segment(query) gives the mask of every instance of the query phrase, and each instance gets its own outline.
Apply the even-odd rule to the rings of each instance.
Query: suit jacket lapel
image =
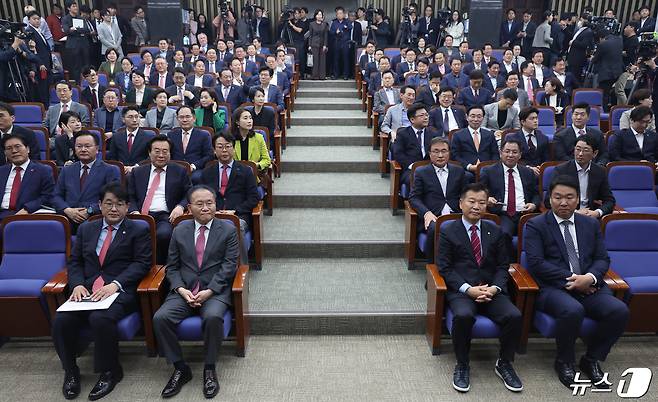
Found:
[[[219,236],[220,228],[220,223],[219,219],[213,218],[213,223],[212,223],[210,232],[207,239],[206,246],[204,250],[204,253],[202,261],[202,267],[207,270],[207,262],[210,251],[216,249],[215,244]]]
[[[126,234],[126,227],[127,225],[125,220],[129,218],[124,218],[123,222],[122,222],[118,228],[113,228],[116,232],[109,247],[105,258],[104,265],[111,259],[114,254],[114,251],[125,238]]]
[[[85,193],[90,186],[89,183],[90,183],[94,182],[100,168],[100,161],[97,159],[93,164],[90,170],[89,171],[88,176],[85,181],[85,187],[80,189],[81,195]],[[82,166],[81,164],[80,167]],[[79,179],[78,182],[79,184]]]
[[[482,255],[482,261],[484,261],[484,259],[487,254],[490,242],[491,233],[490,231],[487,223],[481,220],[480,228],[480,232]]]
[[[10,171],[11,173],[11,168],[7,169],[0,174],[0,183],[5,183],[5,185],[9,177]],[[6,186],[1,186],[0,191],[0,200],[4,197],[5,191],[5,187]],[[4,165],[7,166],[9,165]]]
[[[132,147],[129,153],[130,157],[133,157],[136,152],[136,150],[143,141],[145,141],[144,134],[141,129],[138,129],[135,134],[135,136]]]
[[[546,221],[547,219],[549,229],[557,244],[564,260],[568,263],[569,260],[563,235],[562,236],[561,230],[552,212],[546,212]]]
[[[476,262],[474,254],[472,249],[470,240],[470,236],[463,224],[461,218],[455,221],[457,226],[456,231],[457,229],[457,234],[461,239],[463,244],[465,244],[469,254],[473,262]]]
[[[34,162],[30,162],[27,167],[21,179],[21,184],[18,199],[20,199],[24,191],[27,187],[27,184],[29,184],[35,174],[35,167]]]

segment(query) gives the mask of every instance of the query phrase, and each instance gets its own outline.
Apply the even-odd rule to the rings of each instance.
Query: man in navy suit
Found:
[[[92,105],[92,110],[96,110],[100,107],[103,96],[107,88],[100,85],[97,72],[95,68],[87,66],[82,69],[82,74],[85,80],[87,80],[88,85],[80,94],[80,101]]]
[[[456,103],[462,105],[467,108],[477,105],[482,106],[493,102],[493,92],[490,91],[482,86],[484,78],[484,74],[479,70],[473,70],[469,75],[469,82],[470,84],[468,88],[463,88],[459,93],[456,100]]]
[[[207,58],[205,62],[205,69],[208,73],[213,75],[217,80],[220,72],[224,66],[224,62],[219,60],[217,56],[217,50],[212,48],[206,53]]]
[[[553,77],[558,78],[562,84],[568,96],[570,97],[576,84],[574,74],[566,71],[566,64],[563,58],[557,58],[554,62],[548,78]]]
[[[251,61],[246,59],[246,52],[243,46],[236,46],[234,49],[234,55],[233,60],[239,60],[241,65],[241,70],[243,73],[247,73],[252,76],[258,74],[258,68],[257,64]]]
[[[631,127],[616,132],[610,149],[611,159],[615,161],[648,161],[656,163],[658,156],[658,140],[656,132],[646,129],[652,120],[653,112],[648,106],[638,106],[632,109],[630,116]]]
[[[512,46],[518,42],[517,34],[521,31],[521,24],[515,20],[516,16],[516,12],[512,7],[506,11],[507,19],[501,23],[499,43],[501,48],[507,48]]]
[[[40,147],[32,130],[19,126],[14,124],[15,118],[15,109],[10,103],[0,102],[0,146],[3,146],[4,138],[9,135],[17,135],[24,138],[29,149],[30,159],[37,160],[41,159],[40,154]],[[0,152],[0,164],[5,164],[6,161],[4,153]]]
[[[575,345],[585,316],[597,321],[597,329],[586,341],[587,351],[580,361],[579,368],[595,387],[607,387],[604,374],[598,362],[605,360],[612,347],[623,332],[629,317],[628,307],[620,300],[615,298],[605,283],[604,277],[608,271],[610,262],[603,239],[599,223],[596,219],[575,213],[579,206],[580,188],[578,181],[568,176],[558,176],[552,180],[549,191],[552,210],[530,220],[524,231],[527,269],[540,287],[536,303],[537,309],[555,318],[555,337],[557,348],[555,367],[559,379],[566,387],[572,387],[576,375],[575,360]]]
[[[49,99],[49,78],[52,67],[52,56],[49,43],[39,29],[40,25],[43,20],[37,11],[29,11],[26,16],[29,20],[26,28],[26,32],[32,33],[32,37],[35,43],[35,55],[39,58],[39,62],[36,66],[38,70],[35,75],[36,87],[36,99],[42,103],[47,104]],[[41,71],[45,71],[47,74],[45,79],[41,79]]]
[[[366,77],[366,69],[369,64],[375,62],[375,54],[376,46],[373,40],[369,40],[366,44],[365,49],[365,53],[361,54],[358,60],[359,68],[364,78]],[[383,51],[379,56],[383,55]]]
[[[439,107],[432,109],[429,116],[429,125],[435,128],[441,132],[447,137],[450,131],[461,128],[465,128],[468,124],[466,119],[466,115],[462,109],[453,106],[455,90],[450,87],[442,87],[440,90],[438,95]]]
[[[416,60],[417,58],[416,50],[410,48],[406,50],[404,56],[404,60],[397,64],[396,69],[396,73],[400,78],[401,81],[405,80],[408,75],[417,72]]]
[[[118,292],[116,300],[106,310],[58,312],[54,318],[53,327],[53,342],[65,372],[63,391],[65,399],[74,399],[79,395],[81,385],[80,370],[75,361],[80,347],[81,333],[85,327],[91,327],[91,337],[94,342],[94,371],[101,373],[98,381],[89,394],[89,400],[96,400],[108,395],[123,378],[123,371],[119,361],[118,333],[117,324],[121,319],[138,310],[137,286],[150,269],[152,256],[151,241],[148,227],[133,222],[125,217],[128,211],[128,194],[119,183],[111,183],[100,190],[100,199],[97,203],[104,218],[82,224],[78,230],[67,266],[69,288],[72,292],[69,300],[79,302],[87,298],[98,302]]]
[[[537,188],[537,179],[532,170],[518,163],[521,157],[521,141],[513,138],[506,138],[502,141],[500,153],[501,161],[491,166],[483,168],[481,172],[480,181],[489,191],[488,210],[500,217],[502,231],[508,236],[508,243],[511,257],[513,253],[511,240],[517,233],[518,222],[523,214],[533,212],[538,209],[541,201]]]
[[[165,90],[169,96],[168,102],[173,103],[195,107],[199,100],[198,97],[197,90],[194,86],[185,84],[186,76],[182,69],[176,68],[173,73],[174,83],[173,85],[167,87]]]
[[[506,138],[515,139],[520,142],[522,149],[521,162],[533,171],[537,177],[539,174],[539,166],[543,163],[549,160],[549,138],[538,129],[538,109],[532,107],[522,108],[519,114],[519,118],[521,125],[521,130],[507,135]]]
[[[507,290],[509,261],[505,245],[505,235],[496,225],[481,220],[481,216],[486,210],[488,194],[486,188],[480,182],[466,186],[462,191],[460,198],[460,208],[463,212],[462,218],[452,222],[441,228],[439,240],[437,264],[447,286],[446,301],[453,313],[452,330],[452,340],[457,362],[453,376],[453,386],[457,391],[466,392],[470,389],[469,355],[473,326],[476,320],[476,314],[485,315],[500,327],[500,351],[495,367],[495,372],[503,381],[506,388],[514,392],[521,392],[523,386],[512,365],[521,335],[522,325],[521,313],[511,301]]]
[[[205,167],[206,163],[213,158],[211,139],[208,134],[194,127],[194,110],[189,106],[181,106],[177,111],[176,115],[180,126],[169,131],[168,136],[174,144],[171,153],[173,160],[183,160],[191,164],[192,171],[201,170]]]
[[[590,16],[583,14],[580,18],[579,28],[577,28],[571,40],[570,40],[567,52],[567,57],[568,71],[572,73],[578,83],[582,83],[583,73],[583,68],[587,60],[587,56],[588,50],[591,50],[594,45],[594,34],[591,28],[589,28],[587,22]]]
[[[418,88],[416,97],[415,102],[422,104],[428,109],[426,110],[431,110],[435,106],[439,106],[439,96],[441,88],[440,83],[442,79],[442,74],[438,71],[432,71],[428,76],[428,85]]]
[[[422,160],[428,160],[430,152],[430,144],[432,138],[441,136],[441,132],[433,128],[428,126],[429,120],[429,116],[425,107],[419,104],[413,104],[407,111],[407,116],[412,125],[399,129],[393,147],[393,153],[396,161],[399,162],[402,168],[400,182],[409,186],[411,167],[412,163]]]
[[[148,157],[147,145],[150,139],[154,136],[153,132],[140,129],[139,124],[140,115],[138,106],[134,105],[128,105],[122,110],[123,120],[126,128],[119,129],[113,136],[106,154],[106,160],[116,160],[122,162],[126,168],[126,173],[130,172],[130,170]]]
[[[470,75],[470,71],[471,72],[475,70],[485,71],[487,68],[487,63],[483,59],[483,53],[482,49],[474,49],[472,53],[473,61],[467,64],[463,67],[462,72],[466,75]]]
[[[150,85],[154,86],[158,86],[164,90],[170,86],[175,85],[171,74],[168,70],[168,65],[166,60],[161,57],[157,57],[154,63],[155,67],[154,71],[152,71],[148,81]]]
[[[424,38],[428,47],[433,46],[438,47],[438,35],[441,30],[440,23],[438,19],[434,18],[434,14],[433,7],[428,4],[424,10],[424,16],[419,19],[418,26],[418,38]]]
[[[414,179],[409,198],[410,204],[418,213],[419,231],[426,231],[427,237],[425,248],[428,261],[433,261],[434,251],[435,223],[439,216],[459,212],[459,199],[462,189],[466,184],[465,174],[463,169],[453,164],[448,163],[450,158],[449,143],[446,137],[436,137],[431,139],[430,150],[430,164],[416,168],[414,175]]]
[[[499,153],[497,143],[493,132],[480,128],[484,117],[484,110],[482,106],[473,106],[467,110],[468,127],[453,134],[451,145],[451,155],[456,161],[460,162],[467,172],[467,177],[472,183],[478,164],[482,161],[495,160],[499,160]]]
[[[175,69],[179,68],[183,70],[185,75],[189,74],[192,70],[192,64],[186,61],[185,60],[185,55],[183,50],[177,49],[174,53],[174,60],[168,64],[168,68],[169,72],[173,74]]]
[[[187,204],[186,193],[192,185],[186,169],[179,164],[171,162],[171,150],[174,145],[166,135],[149,138],[146,148],[148,152],[150,163],[134,168],[127,178],[130,203],[129,209],[130,213],[139,213],[151,215],[156,220],[157,264],[165,264],[172,232],[172,222],[184,213]]]
[[[584,134],[591,134],[599,143],[599,153],[594,162],[604,167],[609,160],[607,149],[605,145],[604,135],[600,130],[586,126],[591,110],[590,105],[586,103],[580,103],[572,106],[572,125],[564,128],[556,133],[553,139],[554,147],[554,159],[564,161],[569,160],[573,157],[573,152],[577,139]]]
[[[109,88],[105,90],[103,97],[103,105],[94,111],[94,122],[93,120],[94,127],[99,127],[105,130],[105,132],[111,136],[113,132],[124,126],[123,123],[121,112],[118,108],[119,99],[116,93],[113,89]]]
[[[266,102],[273,103],[277,105],[277,111],[282,111],[285,107],[284,103],[283,94],[279,88],[275,85],[271,83],[273,72],[274,71],[267,66],[262,66],[259,70],[259,82],[256,86],[260,87],[265,91],[266,97]]]
[[[505,87],[506,83],[505,78],[500,72],[500,62],[496,60],[493,60],[488,63],[487,68],[487,72],[488,73],[484,74],[483,87],[489,90],[492,94],[496,94],[496,89]]]
[[[54,186],[53,172],[48,166],[29,160],[29,148],[26,141],[23,137],[10,134],[3,138],[5,156],[10,163],[0,166],[0,219],[14,214],[21,215],[35,212],[43,205],[49,205]]]
[[[228,69],[223,69],[220,74],[220,82],[215,88],[215,92],[219,101],[227,103],[231,106],[231,111],[236,110],[245,99],[243,91],[241,87],[232,83],[233,77],[231,71]]]
[[[116,166],[109,165],[97,158],[98,151],[100,144],[97,136],[84,130],[74,134],[74,148],[78,161],[62,168],[59,174],[52,200],[52,204],[57,213],[67,216],[73,224],[73,229],[93,215],[97,214],[101,211],[98,203],[99,195],[103,186],[111,182],[119,182],[121,177],[119,170]]]
[[[265,58],[265,62],[266,66],[270,68],[273,72],[271,82],[276,85],[283,94],[284,98],[290,91],[290,79],[286,73],[277,70],[278,65],[277,64],[276,55],[267,55]]]
[[[193,87],[200,88],[204,87],[209,88],[215,86],[213,75],[207,73],[206,64],[205,60],[197,60],[193,66],[193,74],[189,74],[186,79],[186,84]]]
[[[450,61],[451,72],[443,77],[443,79],[441,82],[441,87],[449,87],[455,89],[459,89],[464,87],[468,85],[469,81],[469,77],[462,73],[462,62],[459,58],[455,58]]]

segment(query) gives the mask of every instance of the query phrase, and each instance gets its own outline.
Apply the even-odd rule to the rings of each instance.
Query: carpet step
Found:
[[[302,80],[299,85],[300,89],[315,88],[322,88],[320,89],[329,88],[340,88],[349,89],[356,93],[355,80],[344,80],[339,80]]]

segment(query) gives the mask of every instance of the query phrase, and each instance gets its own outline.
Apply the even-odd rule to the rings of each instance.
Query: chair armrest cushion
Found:
[[[47,294],[59,294],[63,293],[66,287],[67,283],[67,270],[63,269],[55,274],[42,288],[42,293]]]
[[[520,291],[533,292],[538,292],[539,289],[537,284],[525,268],[524,268],[519,264],[510,264],[509,273],[516,289]]]
[[[431,278],[431,281],[428,281],[428,290],[433,290],[443,292],[447,291],[447,287],[443,278],[439,273],[438,266],[435,264],[427,264],[426,268],[428,273],[428,277]]]

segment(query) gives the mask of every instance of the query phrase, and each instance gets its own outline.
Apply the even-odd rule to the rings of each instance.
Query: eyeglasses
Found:
[[[231,144],[219,144],[215,146],[215,148],[221,150],[225,150],[232,149],[233,147],[233,145]]]
[[[96,147],[96,145],[84,144],[76,144],[75,147],[75,149],[81,150],[82,149],[90,149]]]
[[[127,203],[122,201],[117,202],[119,203],[108,202],[110,201],[106,201],[102,203],[102,205],[103,207],[109,210],[116,209],[114,208],[119,209],[123,208],[127,206]]]
[[[5,148],[4,148],[6,152],[17,151],[19,151],[26,147],[25,146],[21,144],[17,144],[13,146],[5,146]]]

